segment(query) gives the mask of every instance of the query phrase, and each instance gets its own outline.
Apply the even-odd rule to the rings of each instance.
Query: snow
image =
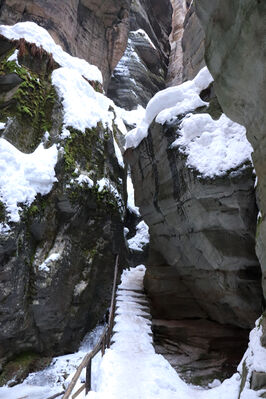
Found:
[[[127,207],[131,212],[137,214],[135,215],[140,216],[139,208],[135,205],[134,192],[134,188],[130,174],[128,174],[127,179],[127,195],[128,193]]]
[[[178,86],[168,88],[157,93],[149,102],[146,108],[145,116],[135,129],[129,132],[126,137],[126,149],[131,147],[136,148],[145,137],[147,137],[149,126],[156,117],[156,122],[162,124],[174,118],[178,115],[195,109],[199,107],[209,104],[203,101],[202,101],[199,95],[201,91],[209,86],[213,79],[206,66],[204,67],[192,81],[188,81]]]
[[[142,29],[137,29],[139,30],[129,32],[133,35],[138,36],[144,37],[143,38],[147,41],[148,41],[151,46],[156,50],[156,48],[152,41],[146,32]]]
[[[0,399],[16,399],[20,398],[35,399],[45,399],[66,389],[64,387],[68,385],[72,378],[77,368],[86,354],[93,348],[101,335],[103,330],[103,326],[97,326],[94,330],[85,337],[78,351],[75,353],[57,357],[52,360],[51,365],[42,371],[31,373],[23,383],[10,388],[6,386],[0,388]],[[101,354],[99,354],[92,360],[92,386],[94,387],[97,377]],[[81,386],[85,379],[85,370],[84,370],[77,384],[76,389]]]
[[[0,130],[6,129],[5,128],[6,124],[1,122],[0,123]]]
[[[19,212],[21,209],[18,204],[23,203],[30,205],[34,200],[37,193],[44,195],[49,193],[56,180],[54,168],[57,161],[57,149],[55,145],[47,149],[41,143],[33,153],[27,154],[21,152],[5,139],[0,138],[0,157],[1,161],[0,168],[0,199],[5,205],[7,211],[8,219],[13,222],[18,222],[20,219]]]
[[[145,222],[143,221],[141,221],[136,227],[136,235],[130,239],[128,241],[128,245],[130,249],[138,251],[143,251],[143,247],[149,243],[150,236],[149,235],[149,228]]]
[[[119,147],[114,136],[113,137],[113,141],[115,152],[116,157],[119,164],[123,169],[125,165],[124,164],[123,156]]]
[[[18,66],[20,67],[20,66],[18,62],[18,56],[19,50],[16,49],[14,52],[14,53],[6,60],[10,62],[15,61]]]
[[[39,270],[46,271],[44,272],[49,272],[50,270],[50,268],[53,262],[57,261],[60,257],[60,254],[56,253],[52,253],[40,266],[39,264]]]
[[[64,109],[64,127],[70,126],[84,133],[86,128],[91,128],[96,127],[98,122],[102,121],[107,126],[112,130],[112,120],[114,116],[113,112],[109,111],[109,107],[114,103],[101,93],[96,92],[90,84],[84,78],[81,73],[77,70],[66,67],[62,67],[53,71],[52,76],[52,83],[56,88],[60,97],[61,97]]]
[[[10,231],[10,227],[5,223],[0,223],[0,235],[4,235],[8,233]]]
[[[98,190],[100,192],[101,192],[105,189],[107,189],[113,196],[116,200],[119,207],[120,208],[124,207],[123,206],[123,203],[122,198],[115,186],[111,183],[109,179],[104,177],[103,179],[97,180]]]
[[[242,372],[243,362],[248,369],[248,373],[246,383],[242,394],[240,399],[247,399],[256,397],[258,396],[254,396],[254,391],[250,390],[249,387],[251,376],[253,371],[262,372],[266,372],[266,349],[261,344],[261,339],[263,332],[262,327],[260,323],[262,318],[259,318],[255,324],[255,328],[250,332],[248,349],[244,355],[242,360],[238,367],[238,372],[240,373]],[[266,392],[266,389],[258,392]]]
[[[84,174],[80,174],[76,179],[76,181],[77,181],[79,185],[83,185],[84,184],[88,185],[88,187],[92,188],[94,184],[91,178],[88,178],[90,177]]]
[[[18,40],[23,37],[27,42],[34,43],[39,47],[42,46],[44,50],[52,54],[54,59],[57,63],[63,67],[74,70],[85,77],[89,80],[94,81],[98,81],[102,84],[102,76],[100,70],[95,66],[90,64],[84,60],[79,58],[70,56],[68,53],[64,52],[61,46],[57,45],[54,41],[50,34],[43,28],[39,26],[33,22],[20,22],[12,26],[0,25],[0,34],[10,39]]]
[[[251,161],[251,156],[252,148],[246,137],[246,129],[242,126],[230,120],[226,115],[222,114],[219,120],[213,120],[209,114],[189,114],[183,120],[181,124],[180,137],[172,144],[172,148],[180,146],[183,153],[187,155],[187,165],[196,169],[204,176],[212,177],[225,174],[229,170],[235,168],[247,161]]]
[[[142,265],[123,271],[121,283],[118,287],[117,296],[117,308],[114,331],[113,343],[103,357],[99,367],[99,375],[94,390],[87,394],[86,399],[212,399],[238,399],[240,380],[239,375],[235,374],[231,379],[226,380],[220,385],[208,390],[202,389],[188,385],[182,380],[164,357],[156,353],[152,344],[151,329],[151,323],[148,318],[149,314],[148,305],[145,305],[145,296],[139,291],[143,291],[143,279],[146,268]],[[85,398],[81,393],[77,399]],[[214,385],[218,385],[217,381]]]
[[[127,125],[132,126],[137,126],[141,122],[145,115],[145,109],[140,105],[138,105],[137,109],[136,109],[129,111],[122,108],[116,106],[116,112],[117,114]]]

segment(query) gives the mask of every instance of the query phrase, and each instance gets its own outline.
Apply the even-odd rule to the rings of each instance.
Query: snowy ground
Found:
[[[146,298],[143,292],[143,279],[146,268],[142,265],[123,271],[122,281],[118,288],[117,295],[117,307],[114,330],[113,343],[102,358],[100,354],[93,360],[92,369],[92,391],[87,394],[86,399],[238,399],[241,379],[240,375],[242,363],[239,367],[239,371],[221,384],[216,380],[211,389],[204,389],[186,384],[163,356],[155,353],[152,340],[150,314]],[[11,388],[4,387],[0,388],[0,399],[45,399],[55,393],[61,392],[69,383],[77,367],[85,355],[94,345],[102,331],[102,327],[98,327],[93,333],[88,335],[77,353],[56,358],[48,368],[40,372],[30,374],[24,383]],[[241,395],[241,399],[257,399],[265,390],[255,392],[249,389],[248,383],[252,370],[265,371],[266,365],[266,350],[259,344],[262,331],[258,321],[250,336],[250,344],[243,358],[250,369],[247,382]],[[73,394],[84,381],[85,377],[83,372]],[[77,399],[85,399],[84,390]],[[64,374],[70,375],[65,381]]]
[[[103,330],[103,326],[98,326],[90,333],[85,337],[79,349],[76,353],[54,358],[50,366],[42,371],[30,374],[24,382],[11,388],[5,387],[0,387],[0,399],[45,399],[54,394],[64,391],[66,386],[71,380],[77,368],[86,354],[93,348]],[[94,387],[94,383],[98,374],[98,368],[101,357],[99,353],[94,359],[92,363],[92,387]],[[78,383],[77,388],[85,381],[85,370],[82,374]],[[69,377],[66,379],[66,374]],[[60,395],[59,399],[63,397]]]

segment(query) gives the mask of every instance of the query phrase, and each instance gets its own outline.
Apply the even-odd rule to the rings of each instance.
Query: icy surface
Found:
[[[37,193],[44,195],[49,193],[53,185],[56,180],[54,168],[57,161],[57,149],[55,145],[46,150],[41,143],[34,152],[30,154],[26,154],[18,151],[11,143],[0,137],[0,200],[5,204],[9,220],[16,223],[20,220],[19,213],[20,208],[18,203],[25,203],[29,205],[33,202]]]
[[[238,399],[240,378],[237,374],[225,381],[219,386],[209,390],[205,390],[188,385],[182,380],[164,357],[155,353],[152,343],[150,320],[145,317],[149,315],[147,306],[143,305],[143,295],[133,290],[143,290],[143,279],[145,272],[145,267],[142,265],[123,272],[122,281],[118,288],[117,297],[117,305],[118,305],[113,338],[114,342],[102,359],[99,370],[98,380],[96,384],[96,390],[88,393],[87,399]],[[81,394],[78,399],[85,398]]]
[[[102,76],[100,70],[95,66],[90,64],[84,60],[76,57],[71,56],[63,50],[60,46],[56,44],[50,34],[43,28],[39,26],[33,22],[20,22],[12,26],[0,25],[0,34],[10,39],[18,40],[23,37],[27,42],[34,43],[38,46],[42,46],[47,52],[52,54],[54,59],[60,66],[75,70],[85,77],[89,80],[100,81],[98,82],[102,83]]]
[[[181,146],[181,151],[187,155],[187,165],[196,169],[204,176],[212,177],[216,175],[223,175],[229,170],[237,167],[247,161],[251,161],[251,156],[252,148],[246,137],[246,129],[242,126],[232,121],[223,114],[219,120],[213,120],[209,114],[189,114],[182,120],[181,127],[180,136],[172,145],[172,147]]]
[[[150,236],[149,235],[149,228],[145,222],[143,221],[141,221],[136,227],[136,235],[130,239],[128,241],[129,248],[133,250],[139,251],[143,251],[143,247],[147,244],[149,243]]]
[[[138,216],[140,216],[139,208],[135,205],[134,192],[134,188],[130,174],[128,174],[127,179],[127,191],[128,197],[127,206],[130,211]]]
[[[98,326],[90,333],[85,337],[78,351],[78,352],[71,354],[54,358],[52,361],[51,365],[44,370],[36,373],[31,373],[23,383],[10,388],[6,386],[0,388],[0,399],[17,399],[21,398],[30,399],[45,399],[64,390],[63,383],[66,387],[71,380],[77,368],[86,354],[93,348],[101,335],[103,330],[103,326]],[[92,386],[94,388],[98,370],[101,355],[99,354],[92,360]],[[75,389],[73,393],[81,386],[85,379],[85,369],[80,377]],[[62,396],[58,397],[61,399]]]
[[[126,149],[131,147],[136,148],[145,137],[147,137],[149,126],[156,117],[156,122],[163,124],[180,114],[193,110],[201,106],[208,105],[208,103],[202,101],[199,95],[201,91],[209,86],[213,79],[206,66],[204,67],[192,81],[188,81],[178,86],[168,88],[157,93],[149,102],[146,108],[145,116],[143,118],[136,128],[129,132],[126,137]]]

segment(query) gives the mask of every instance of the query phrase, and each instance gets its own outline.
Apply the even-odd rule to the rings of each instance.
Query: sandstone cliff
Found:
[[[62,45],[65,50],[74,56],[82,58],[99,67],[103,74],[105,85],[106,86],[110,77],[111,73],[122,56],[126,47],[129,25],[129,18],[130,0],[117,0],[103,1],[100,7],[97,0],[68,0],[61,2],[38,0],[33,2],[29,0],[8,0],[0,2],[0,19],[2,24],[12,24],[23,21],[33,21],[47,29],[58,44]]]

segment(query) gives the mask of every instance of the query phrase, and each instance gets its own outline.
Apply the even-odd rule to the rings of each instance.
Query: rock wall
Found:
[[[155,0],[144,1],[138,0],[132,2],[130,13],[130,32],[127,47],[124,55],[115,69],[109,86],[107,94],[119,106],[130,110],[135,108],[139,105],[146,106],[151,97],[157,92],[165,87],[165,79],[167,71],[168,59],[170,49],[168,36],[170,35],[172,10],[170,0],[159,1]]]
[[[6,205],[1,198],[0,207],[0,262],[1,266],[0,297],[1,330],[0,335],[0,367],[9,359],[26,351],[36,352],[40,354],[53,355],[75,350],[85,333],[103,319],[110,302],[115,253],[121,252],[121,266],[124,262],[125,250],[123,227],[126,200],[125,187],[126,182],[124,171],[118,162],[114,146],[113,135],[109,128],[100,123],[94,128],[88,128],[83,132],[68,126],[69,131],[66,136],[62,135],[64,113],[62,104],[51,81],[51,72],[59,67],[49,54],[24,40],[12,41],[0,36],[0,77],[1,139],[12,144],[25,155],[33,152],[40,144],[49,149],[55,143],[60,150],[56,167],[56,182],[49,194],[42,196],[38,194],[32,205],[20,204],[20,220],[11,222],[8,217]],[[98,183],[104,177],[116,190],[116,194],[106,186],[100,190]],[[93,186],[76,179],[85,175],[95,182]],[[7,61],[12,53],[18,48],[18,64],[14,61]],[[9,224],[9,230],[1,229],[5,222]],[[13,161],[10,157],[10,168]],[[115,135],[119,135],[118,128]],[[5,156],[2,149],[1,156]]]
[[[126,158],[131,165],[137,205],[150,229],[150,254],[145,281],[145,286],[151,302],[154,330],[161,346],[161,338],[169,349],[169,338],[173,347],[178,347],[172,354],[173,363],[186,379],[200,377],[202,381],[210,381],[214,375],[228,376],[228,363],[235,367],[243,354],[247,341],[249,329],[253,327],[255,319],[259,316],[262,308],[261,275],[260,266],[255,254],[255,236],[257,211],[254,188],[255,177],[251,165],[244,169],[240,169],[226,175],[214,178],[202,178],[197,171],[187,167],[186,157],[179,148],[170,148],[177,136],[182,116],[178,116],[177,121],[162,125],[154,123],[150,126],[148,137],[142,141],[136,149],[127,149]],[[231,341],[235,343],[236,359],[230,360]],[[217,355],[218,348],[214,343],[216,338],[221,344],[222,354]],[[202,332],[208,343],[204,344],[201,337]],[[197,328],[195,320],[201,320]],[[215,109],[216,118],[220,111]],[[206,112],[211,112],[212,106]]]
[[[260,210],[260,214],[258,220],[256,240],[256,250],[262,270],[262,285],[265,298],[266,292],[266,224],[265,220],[266,208],[266,185],[265,162],[266,151],[265,146],[265,109],[266,99],[265,95],[266,89],[265,44],[262,39],[266,36],[265,20],[266,16],[266,4],[262,1],[249,0],[219,1],[198,0],[196,4],[197,14],[204,29],[206,38],[205,47],[205,56],[206,62],[215,80],[215,86],[217,95],[225,113],[232,119],[241,123],[247,128],[247,137],[254,149],[253,160],[258,180],[256,189],[258,206]],[[261,384],[254,384],[257,377],[256,369],[249,383],[252,389],[258,389],[262,386],[266,387],[265,374],[259,372]],[[242,390],[245,384],[248,372],[243,370],[243,376]],[[265,348],[265,329],[264,327],[261,342]]]
[[[46,1],[42,0],[37,0],[33,2],[29,0],[6,0],[0,2],[0,23],[9,25],[22,21],[33,21],[46,28],[58,44],[71,54],[80,57],[97,66],[102,71],[106,88],[111,73],[122,56],[126,47],[129,25],[129,18],[130,0],[110,0],[102,2],[100,6],[98,0],[76,0],[56,1],[50,0]]]
[[[171,0],[172,5],[173,9],[172,22],[172,30],[169,38],[171,47],[171,50],[169,60],[169,65],[167,73],[167,86],[174,86],[182,83],[183,79],[183,60],[182,39],[184,31],[184,27],[183,26],[187,10],[187,5],[185,0]]]

